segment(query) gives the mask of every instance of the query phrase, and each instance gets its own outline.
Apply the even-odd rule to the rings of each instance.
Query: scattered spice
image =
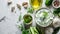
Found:
[[[11,10],[11,12],[14,12],[15,8],[16,7],[12,7]]]
[[[6,16],[5,16],[1,18],[0,21],[1,22],[3,20],[5,20]]]
[[[8,1],[8,6],[12,4],[12,1]]]
[[[17,7],[20,11],[21,10],[21,6],[18,4],[17,3]]]
[[[26,10],[28,6],[28,3],[27,2],[23,2],[22,5],[22,7],[23,5]]]

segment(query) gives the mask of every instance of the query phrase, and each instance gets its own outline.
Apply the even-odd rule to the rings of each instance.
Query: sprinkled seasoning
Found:
[[[17,3],[17,7],[20,11],[21,10],[21,6],[18,4]]]

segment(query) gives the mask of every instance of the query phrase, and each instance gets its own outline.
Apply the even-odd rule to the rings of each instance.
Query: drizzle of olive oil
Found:
[[[35,9],[39,9],[40,8],[42,4],[42,0],[31,0],[31,6]]]

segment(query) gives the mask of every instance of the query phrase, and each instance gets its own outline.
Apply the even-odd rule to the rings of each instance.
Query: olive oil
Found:
[[[31,0],[30,3],[34,10],[35,9],[39,9],[40,8],[42,4],[42,0]]]

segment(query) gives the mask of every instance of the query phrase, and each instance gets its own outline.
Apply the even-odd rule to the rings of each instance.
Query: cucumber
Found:
[[[46,6],[50,6],[52,4],[53,0],[46,0],[45,4]]]

